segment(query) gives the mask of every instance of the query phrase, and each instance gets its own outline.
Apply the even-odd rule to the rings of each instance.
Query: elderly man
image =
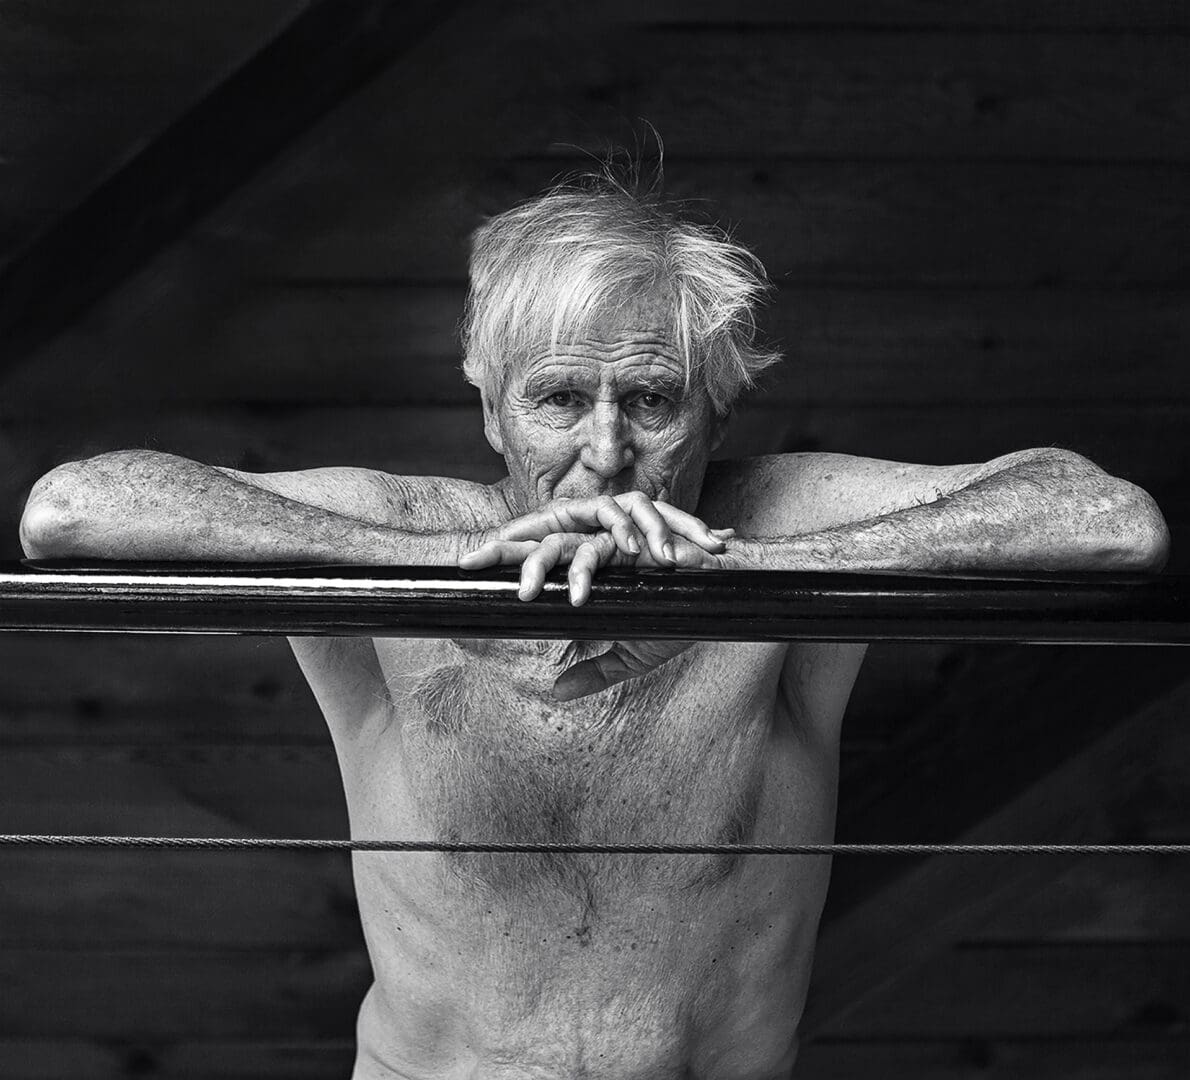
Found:
[[[758,261],[727,237],[602,178],[567,184],[492,220],[475,234],[464,336],[466,374],[482,393],[487,438],[507,462],[507,477],[490,486],[448,478],[393,476],[350,467],[255,475],[138,450],[58,467],[34,488],[21,531],[30,556],[520,566],[521,599],[535,599],[548,572],[564,566],[573,603],[582,604],[600,567],[959,571],[1159,569],[1169,541],[1161,515],[1146,493],[1064,449],[1022,450],[980,465],[918,466],[830,454],[792,454],[710,464],[737,396],[774,357],[757,349],[752,311],[765,283]],[[335,739],[354,837],[509,841],[822,843],[832,838],[840,721],[865,650],[861,645],[433,640],[300,639],[291,643]],[[353,865],[375,981],[359,1013],[356,1078],[773,1078],[789,1076],[830,865],[824,857],[647,857],[361,853]]]

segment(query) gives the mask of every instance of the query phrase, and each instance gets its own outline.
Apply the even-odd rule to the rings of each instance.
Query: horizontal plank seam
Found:
[[[1038,35],[1074,38],[1116,37],[1122,34],[1133,37],[1173,38],[1190,37],[1190,26],[1177,22],[1147,25],[1107,23],[1076,27],[1054,23],[1014,26],[991,22],[907,23],[873,21],[803,22],[776,19],[726,23],[707,20],[641,22],[633,28],[646,34],[703,35],[750,37],[762,35],[766,37],[879,36],[909,37],[962,36],[1026,37]]]
[[[788,152],[772,152],[754,156],[724,152],[692,153],[688,151],[665,151],[666,164],[736,164],[754,171],[762,171],[766,163],[779,164],[896,164],[915,165],[920,164],[1082,166],[1190,167],[1187,161],[1187,153],[1176,156],[1133,155],[1123,156],[1090,156],[1083,154],[1030,154],[1005,152],[988,154],[930,153],[873,153],[860,156],[854,153],[829,154],[818,151],[802,153]],[[566,153],[556,155],[544,154],[511,155],[508,159],[493,160],[493,166],[507,162],[514,164],[572,164],[578,171],[590,171],[591,162]]]
[[[936,281],[928,279],[876,280],[783,277],[773,282],[777,297],[808,292],[835,294],[871,294],[900,293],[954,295],[1018,295],[1093,296],[1128,294],[1151,295],[1172,300],[1185,300],[1186,289],[1181,279],[1119,281],[1107,279],[1100,281],[1044,282],[1028,284],[989,281]],[[248,279],[248,285],[279,290],[343,292],[352,291],[458,291],[460,303],[467,284],[466,278],[411,277],[376,275],[346,276],[284,276],[268,275]]]
[[[311,959],[342,955],[364,954],[362,937],[358,945],[338,944],[309,945],[293,944],[255,945],[249,946],[219,945],[206,948],[193,946],[147,945],[125,946],[33,945],[0,945],[0,958],[40,954],[70,956],[81,955],[141,957],[155,957],[163,955],[209,961],[224,953],[230,956],[258,955],[262,958],[295,955]],[[1053,943],[1043,942],[1031,948],[1036,953],[1054,953],[1060,951]],[[1078,946],[1079,951],[1085,954],[1095,950],[1095,944]],[[1184,951],[1189,947],[1183,943],[1168,946],[1178,953]],[[1168,943],[1155,940],[1151,945],[1164,949]],[[1145,943],[1137,943],[1134,949],[1146,949]],[[814,1037],[815,1045],[824,1040]],[[1120,954],[1130,950],[1119,949]],[[1113,950],[1105,949],[1100,950],[1105,953]],[[1185,1036],[1190,1039],[1190,1030]]]

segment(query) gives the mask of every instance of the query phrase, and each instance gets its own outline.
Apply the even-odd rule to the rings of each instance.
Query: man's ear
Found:
[[[725,414],[715,416],[712,423],[711,438],[711,452],[713,453],[718,450],[725,440],[733,413],[730,408]]]
[[[504,443],[500,427],[498,414],[491,396],[487,389],[481,389],[481,396],[484,418],[484,433],[489,444],[496,453],[502,455],[504,451]]]

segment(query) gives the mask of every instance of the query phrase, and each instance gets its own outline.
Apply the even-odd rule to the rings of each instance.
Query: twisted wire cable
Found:
[[[75,847],[141,849],[223,849],[504,854],[678,855],[884,855],[907,856],[936,855],[1190,855],[1190,843],[834,843],[778,845],[749,844],[703,844],[460,842],[451,841],[226,837],[109,836],[74,835],[0,834],[0,848],[39,847]]]

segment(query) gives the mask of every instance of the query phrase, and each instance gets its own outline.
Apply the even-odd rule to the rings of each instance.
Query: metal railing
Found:
[[[598,639],[696,639],[730,641],[933,641],[1190,645],[1190,577],[1086,574],[924,577],[889,574],[832,574],[773,571],[606,571],[596,578],[589,602],[577,609],[569,604],[563,578],[551,578],[541,596],[528,603],[517,599],[517,572],[509,570],[467,574],[450,567],[397,567],[32,562],[0,564],[0,630]]]

